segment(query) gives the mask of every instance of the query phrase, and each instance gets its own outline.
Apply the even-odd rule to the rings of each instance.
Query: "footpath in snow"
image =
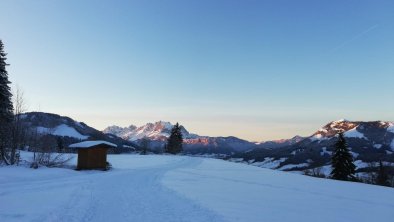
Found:
[[[127,221],[266,221],[270,222],[303,221],[337,221],[371,221],[375,220],[390,221],[394,218],[394,189],[363,184],[326,180],[218,160],[180,156],[136,155],[108,155],[114,169],[110,171],[76,171],[68,169],[42,168],[35,170],[23,167],[0,167],[0,221]]]

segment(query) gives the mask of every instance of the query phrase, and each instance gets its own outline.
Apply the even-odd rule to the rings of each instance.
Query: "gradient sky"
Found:
[[[351,120],[394,120],[394,1],[345,1],[311,1],[277,0],[267,1],[161,0],[119,1],[56,0],[38,1],[0,0],[0,36],[8,53],[8,72],[14,88],[16,84],[23,89],[30,111],[52,112],[68,116],[100,129],[113,124],[122,126],[137,125],[162,120],[181,123],[190,131],[201,135],[220,136],[234,135],[244,139],[256,141],[291,137],[295,135],[309,135],[329,121],[344,118]]]

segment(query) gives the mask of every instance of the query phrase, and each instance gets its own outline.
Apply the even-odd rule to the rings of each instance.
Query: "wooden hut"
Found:
[[[78,170],[89,169],[107,169],[107,152],[109,148],[116,148],[116,145],[106,141],[85,141],[80,143],[70,144],[69,148],[78,150],[78,161],[77,168]]]

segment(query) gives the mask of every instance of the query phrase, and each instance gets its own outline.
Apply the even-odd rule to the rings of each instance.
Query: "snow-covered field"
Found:
[[[114,169],[110,171],[75,171],[70,169],[50,168],[41,168],[35,170],[21,166],[0,167],[0,221],[159,221],[278,221],[282,222],[291,221],[333,221],[337,222],[344,221],[391,221],[394,217],[394,189],[364,184],[344,182],[316,178],[213,159],[181,156],[137,155],[108,155]],[[76,158],[70,163],[75,164]],[[29,154],[23,153],[25,158]]]

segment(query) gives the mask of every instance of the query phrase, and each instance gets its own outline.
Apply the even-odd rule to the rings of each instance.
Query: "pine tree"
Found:
[[[382,161],[379,161],[379,168],[378,175],[376,179],[376,184],[378,185],[385,186],[389,186],[388,177],[387,172],[386,174],[385,167],[383,165]]]
[[[334,152],[332,158],[332,167],[331,178],[338,180],[343,180],[347,181],[351,180],[355,180],[355,165],[354,165],[352,156],[349,150],[348,149],[346,141],[343,135],[343,133],[339,133],[338,137],[338,141],[335,143],[335,147]]]
[[[13,119],[13,111],[12,96],[9,84],[12,83],[8,79],[8,73],[6,69],[7,64],[6,61],[6,55],[7,55],[4,51],[4,46],[2,40],[0,40],[0,153],[1,159],[5,161],[6,164],[11,164],[7,161],[8,157],[7,149],[9,145],[10,137],[11,126]]]
[[[149,148],[149,139],[147,137],[143,137],[140,144],[141,151],[140,154],[142,155],[146,155]]]
[[[182,152],[183,137],[182,136],[181,129],[178,123],[176,123],[176,125],[172,128],[171,133],[171,134],[168,139],[167,144],[164,151],[172,154],[176,154]]]

